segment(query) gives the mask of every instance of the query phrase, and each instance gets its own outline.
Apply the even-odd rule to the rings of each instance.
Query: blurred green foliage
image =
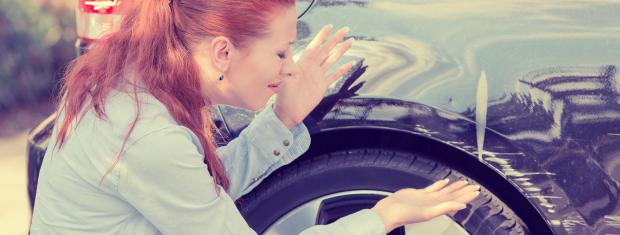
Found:
[[[20,105],[26,105],[50,98],[56,88],[58,80],[67,64],[76,56],[74,46],[76,35],[74,8],[77,0],[0,0],[0,112],[14,108]]]

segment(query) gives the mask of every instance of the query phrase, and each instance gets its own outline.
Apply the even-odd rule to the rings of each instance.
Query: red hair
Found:
[[[229,181],[224,168],[217,154],[213,133],[216,129],[208,111],[211,102],[201,94],[201,76],[192,56],[193,49],[208,36],[227,36],[236,47],[244,48],[254,40],[268,34],[268,26],[276,9],[294,6],[294,0],[144,0],[139,2],[127,12],[121,24],[120,30],[110,34],[94,44],[89,51],[75,60],[69,67],[67,74],[62,80],[62,85],[58,100],[57,111],[64,109],[65,117],[60,127],[55,147],[61,148],[65,141],[71,122],[75,119],[79,123],[79,113],[86,104],[87,109],[93,108],[99,118],[107,118],[104,108],[105,99],[111,90],[118,84],[132,84],[137,114],[124,139],[119,152],[114,159],[114,163],[102,179],[110,172],[120,159],[126,143],[140,117],[140,103],[135,85],[120,75],[130,72],[136,75],[136,81],[142,84],[147,91],[165,105],[178,124],[188,127],[199,138],[204,151],[204,161],[216,184],[228,190]],[[91,98],[89,104],[84,103],[87,97]]]

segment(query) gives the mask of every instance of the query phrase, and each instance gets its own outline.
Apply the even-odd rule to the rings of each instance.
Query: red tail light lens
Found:
[[[123,4],[123,1],[117,0],[79,0],[82,11],[88,13],[111,14],[118,13]]]
[[[78,0],[76,11],[77,35],[82,40],[97,40],[107,33],[115,31],[120,27],[121,17],[127,7],[128,2],[132,0]]]

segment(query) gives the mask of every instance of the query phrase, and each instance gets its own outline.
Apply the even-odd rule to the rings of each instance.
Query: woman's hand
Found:
[[[341,29],[329,40],[327,40],[333,26],[325,25],[308,45],[299,59],[296,63],[296,70],[292,79],[289,79],[284,82],[275,102],[274,111],[277,115],[289,129],[300,122],[317,106],[324,96],[327,89],[331,84],[343,76],[346,72],[350,70],[354,63],[348,63],[340,67],[335,71],[330,74],[326,75],[326,71],[330,69],[337,61],[351,46],[353,42],[352,38],[344,42],[338,47],[337,46],[343,39],[348,30],[346,27]]]
[[[447,179],[438,181],[423,189],[416,189],[410,188],[402,189],[381,200],[372,208],[381,218],[385,224],[386,234],[395,228],[409,224],[427,221],[435,217],[460,210],[465,208],[467,204],[476,198],[479,194],[480,185],[470,185],[465,181],[458,181],[449,185]]]

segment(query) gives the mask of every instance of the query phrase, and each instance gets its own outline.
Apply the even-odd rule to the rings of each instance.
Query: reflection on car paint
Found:
[[[620,60],[620,34],[617,15],[620,5],[617,1],[547,2],[450,1],[446,2],[411,1],[360,1],[354,4],[324,0],[307,15],[322,20],[307,24],[309,30],[315,32],[323,22],[334,22],[350,26],[353,37],[359,38],[349,53],[351,57],[364,59],[368,70],[356,81],[363,85],[352,99],[362,99],[358,102],[341,100],[323,119],[314,119],[324,131],[343,125],[388,126],[426,136],[476,156],[480,148],[484,162],[506,176],[539,209],[557,234],[620,233],[620,225],[607,217],[620,214],[618,199],[620,175],[620,136],[619,80],[615,72]],[[477,107],[477,86],[482,68],[488,77],[488,97],[487,126],[482,149],[474,133]],[[374,107],[355,107],[357,103]]]
[[[488,94],[488,84],[486,74],[483,69],[480,76],[477,87],[476,104],[476,113],[475,117],[476,125],[476,130],[478,154],[478,159],[483,162],[482,154],[484,151],[484,142],[485,132],[487,121],[487,116]]]

